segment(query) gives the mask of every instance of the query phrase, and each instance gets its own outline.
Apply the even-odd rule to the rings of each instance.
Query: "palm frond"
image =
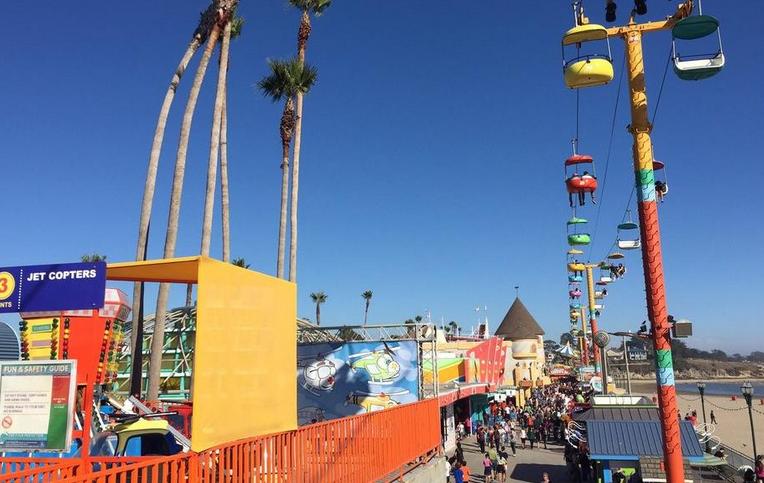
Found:
[[[331,6],[332,0],[289,0],[289,3],[295,7],[301,10],[307,10],[316,15],[321,15],[325,10]]]
[[[258,86],[264,95],[271,98],[275,102],[279,101],[284,98],[292,97],[299,93],[305,94],[310,90],[316,81],[317,77],[317,69],[307,64],[303,65],[295,58],[287,60],[275,60],[269,59],[268,63],[271,70],[270,74],[258,82]]]

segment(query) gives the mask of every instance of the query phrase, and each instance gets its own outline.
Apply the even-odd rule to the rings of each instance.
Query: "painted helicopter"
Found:
[[[391,408],[400,404],[402,402],[392,399],[392,396],[397,396],[407,394],[410,392],[406,390],[402,390],[388,393],[374,393],[355,391],[349,393],[345,401],[345,405],[353,404],[362,407],[367,413],[373,411]]]
[[[388,385],[393,383],[400,373],[400,364],[395,359],[395,351],[399,350],[399,347],[390,347],[383,342],[385,348],[373,351],[365,351],[350,355],[349,359],[356,359],[349,364],[353,371],[365,371],[367,374],[371,383],[379,385]]]
[[[298,358],[297,364],[299,373],[298,376],[298,383],[307,391],[315,395],[320,395],[325,392],[329,392],[333,390],[336,382],[336,365],[332,360],[326,359],[326,355],[339,351],[339,348],[326,353],[318,353],[315,355]]]

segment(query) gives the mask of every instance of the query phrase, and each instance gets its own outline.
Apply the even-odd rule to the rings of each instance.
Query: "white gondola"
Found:
[[[619,249],[628,250],[638,249],[641,248],[641,244],[640,240],[618,240],[618,245]]]

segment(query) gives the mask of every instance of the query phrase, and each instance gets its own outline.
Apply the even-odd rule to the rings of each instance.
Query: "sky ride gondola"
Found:
[[[653,169],[655,181],[655,189],[658,199],[662,202],[664,197],[668,194],[668,182],[666,173],[665,168],[665,164],[661,161],[653,160]]]
[[[579,283],[583,281],[583,277],[580,275],[569,275],[568,278],[569,283]]]
[[[639,225],[631,221],[630,210],[627,210],[628,221],[620,223],[617,228],[618,232],[617,241],[617,245],[619,249],[628,250],[639,249],[641,246],[641,242],[638,234],[632,233],[636,230],[639,230]]]
[[[675,73],[681,80],[702,80],[713,76],[719,73],[725,65],[725,60],[719,28],[719,22],[715,17],[702,14],[702,7],[699,1],[699,14],[686,17],[675,24],[672,29],[672,51]],[[677,39],[692,41],[707,37],[716,34],[718,41],[718,50],[713,53],[685,55],[679,55],[677,48]]]
[[[569,272],[578,273],[584,272],[586,268],[585,264],[576,261],[576,262],[569,263],[567,264],[567,268]]]
[[[582,292],[579,288],[575,288],[569,291],[569,297],[572,299],[578,299],[582,296]]]
[[[576,302],[577,303],[573,303],[569,304],[569,306],[571,310],[580,310],[581,308],[581,304]]]
[[[613,260],[618,259],[622,259],[626,256],[625,255],[619,252],[611,252],[613,253],[609,254],[607,258]]]
[[[567,87],[574,89],[604,85],[613,80],[614,76],[611,51],[606,27],[595,24],[587,24],[579,25],[579,18],[584,16],[576,12],[576,26],[570,29],[563,35],[562,44],[564,80]],[[582,52],[582,48],[604,40],[607,46],[607,54]],[[565,50],[571,46],[575,47],[575,56],[570,59],[566,59]],[[580,7],[576,6],[576,10]]]
[[[590,234],[586,233],[575,233],[567,235],[568,244],[572,246],[585,245],[589,245],[591,242],[591,238]]]
[[[578,249],[572,248],[567,251],[567,255],[572,256],[576,255],[580,255],[584,254],[584,251]]]
[[[594,174],[594,161],[592,155],[574,154],[565,160],[564,165],[565,179],[566,189],[568,193],[570,206],[574,207],[573,195],[577,194],[579,205],[583,207],[585,200],[585,194],[589,192],[594,203],[594,194],[598,185],[596,176]],[[579,223],[586,223],[587,220],[574,217],[568,221],[568,225]],[[582,174],[578,173],[578,165],[591,165],[591,174],[588,170],[584,170]],[[573,166],[573,172],[569,173],[568,168]],[[575,220],[584,220],[572,223],[571,222]],[[574,139],[574,149],[576,142]]]

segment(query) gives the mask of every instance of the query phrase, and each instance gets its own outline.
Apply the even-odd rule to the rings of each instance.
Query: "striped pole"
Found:
[[[587,290],[590,326],[592,337],[596,334],[598,330],[596,317],[595,300],[594,294],[595,288],[593,276],[593,265],[587,265],[586,266]],[[600,348],[597,344],[593,344],[593,356],[596,374],[602,376],[602,370],[600,362]],[[603,380],[603,390],[606,390],[606,382]]]
[[[675,390],[668,313],[666,305],[658,213],[656,202],[652,147],[650,136],[651,126],[649,122],[642,48],[642,34],[639,25],[632,23],[622,32],[626,47],[631,106],[631,130],[634,140],[633,150],[640,225],[642,257],[646,291],[648,317],[651,323],[655,353],[659,406],[663,435],[664,464],[668,483],[684,483],[684,470],[681,447],[680,430]]]

